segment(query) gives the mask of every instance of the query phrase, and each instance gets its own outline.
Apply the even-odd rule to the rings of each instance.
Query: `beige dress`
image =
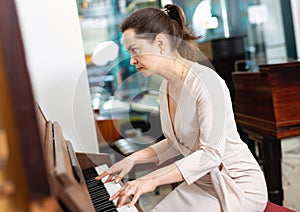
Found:
[[[241,140],[237,130],[229,92],[224,81],[212,70],[195,62],[187,74],[177,103],[177,107],[174,119],[174,129],[171,123],[168,108],[167,92],[168,82],[163,80],[160,90],[160,108],[162,129],[166,138],[160,142],[151,146],[158,156],[160,164],[167,160],[180,154],[185,157],[175,162],[184,178],[184,182],[182,183],[157,205],[152,211],[154,212],[158,211],[165,212],[173,211],[178,212],[208,211],[215,212],[219,211],[234,212],[263,211],[267,202],[267,192],[265,180],[262,171],[245,143]]]

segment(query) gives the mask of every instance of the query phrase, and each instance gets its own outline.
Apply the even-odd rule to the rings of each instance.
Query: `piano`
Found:
[[[74,152],[71,142],[64,139],[59,123],[48,120],[40,108],[35,102],[32,90],[30,78],[27,68],[16,8],[15,1],[7,0],[0,0],[0,102],[0,205],[1,211],[35,212],[44,211],[54,212],[65,211],[80,211],[84,212],[95,211],[118,211],[131,212],[142,211],[138,206],[129,208],[125,206],[117,210],[113,202],[108,201],[109,196],[121,187],[121,184],[96,182],[94,177],[112,164],[108,154],[94,154]]]
[[[45,143],[42,144],[46,157],[48,175],[51,183],[52,194],[58,201],[64,211],[85,211],[108,212],[137,212],[142,210],[138,206],[129,208],[126,205],[117,209],[115,205],[117,200],[113,202],[109,201],[110,196],[121,189],[121,185],[114,182],[103,183],[105,179],[102,181],[96,181],[95,177],[99,175],[111,165],[111,161],[108,154],[83,153],[75,152],[72,146],[72,143],[64,138],[60,125],[56,122],[47,121],[46,124]]]
[[[300,135],[300,62],[289,62],[289,63],[262,65],[259,68],[259,72],[234,72],[232,75],[236,93],[236,98],[234,104],[234,111],[237,124],[248,136],[252,140],[257,144],[258,150],[258,159],[263,169],[268,187],[269,200],[277,204],[282,205],[284,197],[282,185],[281,160],[282,156],[280,139]]]

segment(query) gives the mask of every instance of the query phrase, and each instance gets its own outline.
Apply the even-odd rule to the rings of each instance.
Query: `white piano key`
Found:
[[[122,188],[122,187],[119,183],[115,183],[114,181],[106,183],[104,185],[106,188],[110,196],[111,196],[117,192],[118,190]],[[138,212],[137,208],[135,207],[130,207],[130,208],[126,205],[125,205],[120,208],[118,208],[116,209],[120,212]],[[95,167],[95,169],[99,175],[104,171],[108,169],[108,166],[105,164]],[[108,178],[106,177],[102,179],[103,183]],[[117,199],[116,199],[113,201],[116,206],[117,200]]]

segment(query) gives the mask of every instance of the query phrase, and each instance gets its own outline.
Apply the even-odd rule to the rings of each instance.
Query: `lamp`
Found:
[[[109,61],[112,61],[117,58],[119,49],[118,45],[115,42],[111,41],[106,41],[98,44],[93,51],[92,57],[92,61],[95,65],[100,66],[106,65]]]

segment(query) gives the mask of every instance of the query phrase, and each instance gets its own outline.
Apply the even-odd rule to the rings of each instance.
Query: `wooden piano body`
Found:
[[[15,1],[9,0],[0,0],[0,7],[0,109],[0,211],[32,212],[43,211],[95,211],[92,203],[85,183],[83,179],[81,170],[101,164],[111,165],[110,157],[106,154],[98,154],[74,153],[71,143],[65,139],[58,123],[53,123],[45,118],[41,110],[37,105],[34,100],[29,74],[27,68],[16,8]]]
[[[59,202],[58,208],[63,211],[95,211],[82,172],[84,169],[97,166],[103,164],[111,165],[111,161],[109,155],[105,154],[85,153],[75,153],[70,141],[65,140],[60,125],[56,122],[52,123],[51,121],[43,121],[42,118],[38,118],[41,121],[39,125],[42,133],[45,139],[43,139],[42,148],[44,151],[47,172],[51,195],[55,201]]]
[[[291,62],[282,64],[262,65],[259,72],[237,72],[233,73],[233,80],[235,87],[236,95],[236,99],[234,103],[234,109],[237,123],[242,130],[249,135],[247,136],[258,144],[258,159],[263,168],[267,183],[268,188],[269,198],[272,202],[282,205],[283,198],[283,194],[281,174],[281,146],[280,139],[288,137],[300,135],[300,62]]]
[[[45,139],[43,139],[42,148],[44,150],[46,161],[47,173],[52,197],[59,203],[58,209],[59,208],[64,211],[95,211],[83,174],[82,170],[89,168],[98,166],[102,164],[111,165],[111,161],[109,155],[101,153],[96,154],[94,153],[75,153],[70,141],[65,140],[59,123],[55,122],[53,123],[42,118],[39,107],[38,109],[38,117],[40,129]]]

